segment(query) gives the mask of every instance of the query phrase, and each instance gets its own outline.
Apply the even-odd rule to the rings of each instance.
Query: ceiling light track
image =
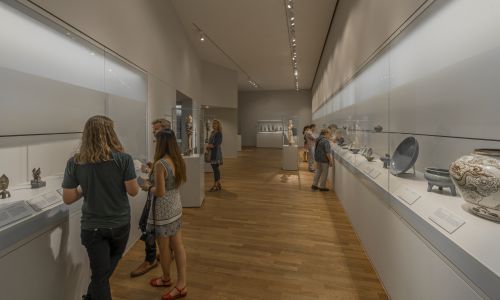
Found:
[[[253,87],[255,88],[259,88],[260,87],[255,80],[253,80],[247,72],[242,68],[240,64],[237,63],[235,59],[234,59],[220,46],[204,31],[196,24],[192,23],[200,35],[200,41],[203,42],[208,41],[212,44],[237,67],[240,71],[241,72],[246,75],[248,83]]]
[[[285,13],[287,25],[288,36],[291,59],[292,67],[292,72],[294,79],[295,87],[298,92],[299,90],[299,85],[298,78],[299,74],[298,67],[297,51],[296,50],[297,44],[297,40],[295,34],[295,29],[296,21],[294,5],[294,0],[284,0]]]

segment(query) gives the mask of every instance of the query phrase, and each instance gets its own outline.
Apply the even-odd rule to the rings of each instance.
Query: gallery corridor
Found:
[[[249,148],[239,153],[238,159],[227,159],[222,167],[223,192],[207,194],[202,208],[183,209],[183,233],[188,259],[188,299],[274,299],[388,299],[357,238],[334,192],[312,192],[310,188],[312,179],[305,163],[301,163],[299,172],[281,171],[281,150]],[[129,274],[144,258],[144,244],[140,240],[123,258],[112,279],[113,299],[126,300],[131,299],[142,300],[158,298],[165,290],[149,287],[149,279],[162,274],[160,266],[139,278],[130,278]],[[206,173],[206,187],[211,185],[211,174]],[[172,274],[175,279],[175,266],[172,266]]]

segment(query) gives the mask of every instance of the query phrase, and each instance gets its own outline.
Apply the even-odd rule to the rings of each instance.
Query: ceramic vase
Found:
[[[452,180],[460,192],[464,200],[468,202],[467,206],[471,212],[481,217],[498,222],[500,222],[500,149],[476,149],[472,154],[463,156],[452,163],[449,169]]]

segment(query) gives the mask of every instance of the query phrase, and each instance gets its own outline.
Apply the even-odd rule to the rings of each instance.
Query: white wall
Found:
[[[362,66],[367,60],[422,4],[433,0],[382,0],[374,1],[352,0],[339,0],[330,31],[320,63],[312,90],[313,96],[313,112],[333,94],[339,90]]]
[[[214,64],[204,61],[202,62],[202,88],[203,94],[201,102],[204,105],[220,107],[235,108],[238,106],[238,75],[236,71]]]
[[[105,46],[147,71],[149,75],[149,109],[148,114],[149,120],[171,114],[171,110],[175,105],[175,89],[180,91],[194,100],[195,107],[199,107],[202,97],[202,63],[187,36],[171,2],[160,0],[137,1],[109,0],[105,1],[95,0],[84,1],[70,0],[34,0],[35,3]],[[152,135],[147,139],[152,143]]]
[[[240,92],[238,95],[238,114],[239,132],[242,136],[242,146],[256,146],[257,120],[280,120],[295,116],[299,117],[299,122],[298,131],[300,139],[302,128],[306,125],[311,123],[311,92],[308,90],[298,92],[294,91],[276,91],[254,92]],[[301,145],[302,140],[298,140],[298,144]]]
[[[170,1],[156,0],[141,1],[125,0],[109,0],[105,1],[95,0],[80,1],[76,0],[35,0],[34,2],[84,33],[141,67],[188,96],[198,101],[201,97],[201,62],[184,31],[183,27]]]

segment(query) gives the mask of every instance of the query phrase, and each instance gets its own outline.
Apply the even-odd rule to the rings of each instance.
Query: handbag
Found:
[[[211,161],[211,150],[209,149],[207,149],[204,154],[204,160],[206,163],[210,163]]]

